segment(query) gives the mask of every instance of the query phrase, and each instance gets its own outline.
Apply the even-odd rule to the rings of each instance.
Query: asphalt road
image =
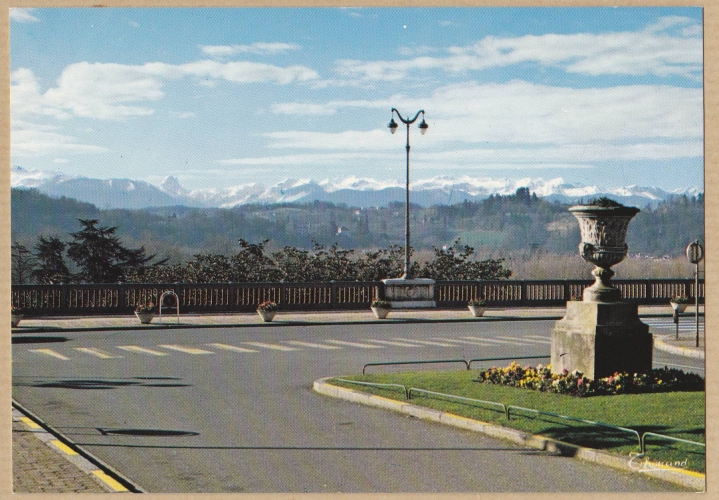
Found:
[[[679,491],[664,483],[567,458],[550,456],[468,432],[318,395],[311,390],[312,381],[323,376],[359,373],[364,363],[383,361],[549,355],[552,321],[507,321],[499,322],[344,325],[303,327],[261,327],[92,332],[21,337],[24,341],[13,344],[13,398],[74,441],[149,492],[428,492]],[[701,367],[701,361],[656,354],[658,367],[670,362]],[[461,369],[462,365],[428,367],[424,369]]]

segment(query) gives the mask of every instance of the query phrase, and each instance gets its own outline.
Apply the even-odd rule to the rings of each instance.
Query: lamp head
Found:
[[[388,125],[388,129],[389,128],[391,133],[394,134],[397,130],[398,126],[394,119],[392,118]]]
[[[423,119],[421,123],[419,124],[419,128],[422,135],[426,134],[428,127],[428,125],[424,119]]]

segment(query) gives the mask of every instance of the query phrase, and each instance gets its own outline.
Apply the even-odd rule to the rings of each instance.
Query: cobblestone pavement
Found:
[[[27,424],[21,421],[14,416],[12,424],[13,476],[13,487],[14,493],[105,493],[109,490],[101,484],[99,480],[64,457],[61,451],[53,448],[51,444],[45,442],[34,434],[45,431],[30,428]]]
[[[32,423],[17,410],[13,409],[12,435],[13,483],[14,493],[103,493],[126,490],[107,476],[104,483],[94,475],[101,472],[89,470],[92,466],[89,462],[83,466],[82,459],[69,458],[50,442],[52,437],[41,428],[33,428]],[[190,327],[217,326],[262,326],[262,322],[256,314],[182,315],[179,319],[171,315],[163,317],[161,324],[156,317],[151,325],[140,325],[135,316],[25,318],[19,328],[12,329],[13,334],[28,334],[55,331],[67,331],[89,329]],[[282,325],[375,322],[371,312],[365,311],[341,312],[281,312],[273,324]],[[471,318],[466,310],[397,310],[392,312],[388,321],[485,321],[480,318]],[[487,309],[486,320],[535,319],[560,319],[564,313],[564,308],[526,308],[504,309]],[[703,334],[699,348],[695,347],[693,337],[685,335],[678,341],[671,335],[655,336],[655,348],[670,351],[681,355],[700,358],[704,358],[704,347]],[[653,306],[639,308],[640,315],[650,315],[658,317],[672,316],[668,307]]]

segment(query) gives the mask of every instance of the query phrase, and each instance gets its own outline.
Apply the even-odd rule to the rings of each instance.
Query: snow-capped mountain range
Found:
[[[99,208],[118,208],[135,209],[164,206],[217,207],[226,208],[251,203],[264,204],[323,201],[361,207],[384,206],[392,202],[405,202],[405,181],[378,181],[374,179],[353,177],[337,180],[288,179],[269,187],[254,183],[223,188],[185,189],[174,176],[168,176],[158,187],[144,181],[125,179],[96,179],[40,170],[28,170],[16,165],[11,171],[11,187],[16,188],[33,188],[54,198],[63,196],[94,204]],[[608,196],[624,204],[642,207],[660,202],[674,195],[684,194],[694,196],[704,191],[699,187],[670,191],[654,187],[630,186],[612,189],[566,183],[561,177],[547,180],[540,178],[507,179],[497,178],[474,178],[466,176],[455,178],[442,176],[429,179],[412,180],[410,188],[411,202],[423,206],[456,204],[465,201],[478,201],[495,194],[505,195],[514,194],[518,188],[526,187],[538,196],[549,200],[570,203],[601,196]]]

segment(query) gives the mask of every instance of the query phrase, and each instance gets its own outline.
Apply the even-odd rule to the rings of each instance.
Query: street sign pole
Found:
[[[695,301],[696,337],[696,347],[699,347],[700,340],[699,331],[699,263],[703,258],[703,247],[699,244],[698,240],[696,240],[687,246],[686,250],[686,254],[690,262],[695,265],[695,285],[694,289]]]

